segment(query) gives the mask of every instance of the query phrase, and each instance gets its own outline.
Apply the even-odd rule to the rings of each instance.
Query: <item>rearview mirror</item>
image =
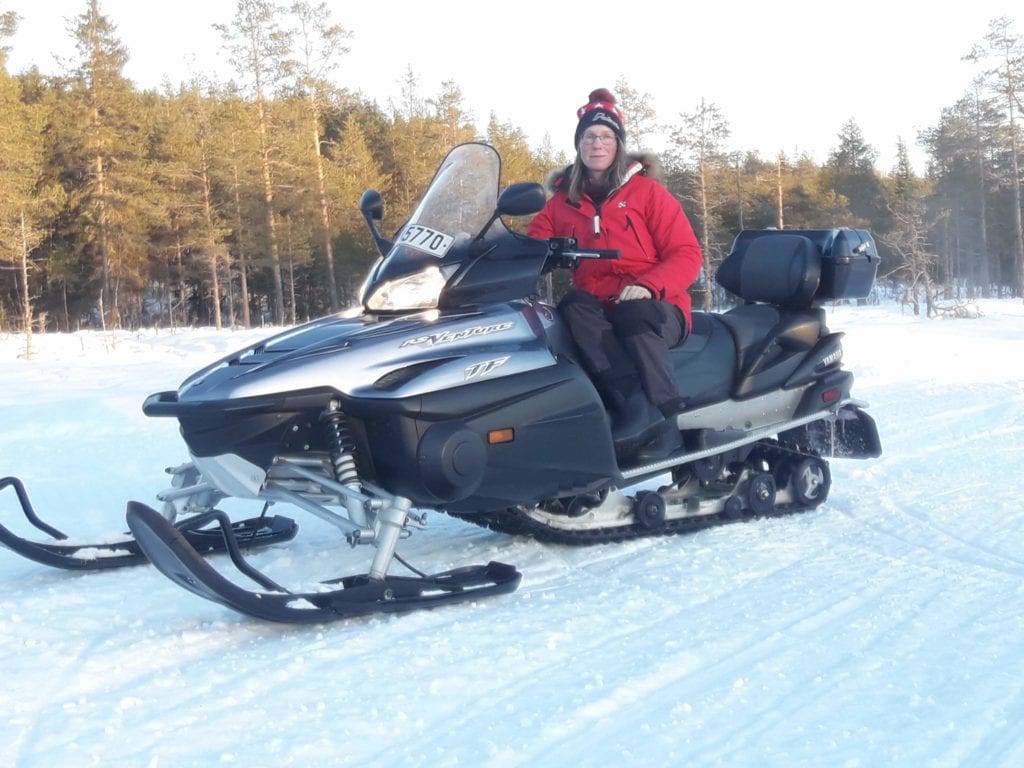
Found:
[[[542,185],[535,182],[521,182],[509,185],[499,196],[497,208],[499,215],[520,216],[535,214],[542,210],[546,202],[546,197]]]

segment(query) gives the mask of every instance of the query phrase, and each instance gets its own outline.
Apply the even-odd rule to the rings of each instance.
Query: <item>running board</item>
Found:
[[[777,422],[745,433],[739,438],[694,451],[673,454],[662,460],[642,465],[629,467],[620,473],[625,480],[648,476],[669,470],[677,466],[713,456],[777,435],[781,432],[797,428],[830,417],[836,417],[842,409],[848,406],[859,408],[866,406],[866,403],[850,398],[837,403],[827,411],[819,411],[804,417]]]

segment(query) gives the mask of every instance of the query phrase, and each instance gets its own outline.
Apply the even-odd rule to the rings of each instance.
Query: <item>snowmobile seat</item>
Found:
[[[722,321],[734,337],[736,344],[739,368],[745,368],[751,351],[773,332],[779,322],[780,314],[778,308],[765,304],[746,304],[731,309],[719,316]]]
[[[792,309],[787,310],[764,304],[747,304],[732,309],[718,317],[733,336],[736,347],[736,366],[738,373],[732,393],[733,397],[742,399],[782,386],[804,359],[807,354],[827,332],[824,312],[820,308]]]
[[[746,303],[721,315],[721,320],[735,339],[738,374],[732,396],[738,398],[749,397],[782,385],[826,331],[823,312],[815,306],[815,296],[821,283],[822,269],[821,251],[812,239],[804,234],[769,230],[761,233],[750,232],[746,238],[738,237],[731,253],[723,260],[715,275],[716,282]]]
[[[737,352],[734,336],[722,321],[719,315],[696,311],[692,315],[692,329],[686,341],[668,351],[680,393],[689,407],[727,399],[732,388],[737,369]]]
[[[807,353],[827,331],[824,314],[813,302],[821,279],[822,267],[819,249],[809,237],[776,231],[745,243],[745,247],[734,251],[723,261],[716,274],[717,282],[746,302],[722,314],[693,312],[693,327],[687,341],[670,352],[680,392],[689,407],[735,398],[742,399],[782,386],[801,363]]]
[[[746,304],[732,309],[723,314],[692,312],[693,328],[683,344],[669,350],[680,394],[685,399],[688,408],[737,397],[748,397],[782,383],[796,367],[819,337],[822,325],[816,311],[782,313],[778,308],[765,304]]]

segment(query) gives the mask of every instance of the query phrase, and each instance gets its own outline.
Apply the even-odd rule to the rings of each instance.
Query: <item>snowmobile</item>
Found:
[[[27,557],[67,568],[109,567],[147,560],[185,589],[248,615],[281,622],[320,622],[375,612],[396,612],[514,591],[522,576],[514,566],[494,561],[433,574],[417,571],[398,554],[398,546],[434,510],[505,533],[561,543],[606,542],[812,509],[824,502],[832,485],[828,458],[872,458],[882,452],[875,423],[851,393],[854,375],[842,368],[842,334],[828,330],[823,302],[868,296],[880,261],[870,232],[852,228],[742,231],[714,277],[739,304],[722,313],[695,312],[689,339],[670,352],[686,409],[676,417],[684,446],[661,461],[637,461],[638,446],[615,438],[601,396],[584,369],[553,305],[538,298],[543,275],[571,268],[585,259],[618,257],[615,251],[580,251],[574,238],[531,239],[510,229],[503,217],[532,216],[546,203],[542,185],[516,182],[499,192],[501,158],[489,144],[467,142],[446,155],[410,218],[389,240],[379,230],[384,201],[370,189],[359,203],[380,256],[361,289],[361,308],[311,321],[247,347],[191,375],[175,390],[152,394],[143,405],[145,415],[177,419],[191,460],[170,470],[172,487],[158,495],[160,510],[131,500],[126,514],[130,535],[120,542],[76,546],[36,516],[17,478],[0,480],[15,489],[26,517],[54,540],[30,543],[0,525],[0,541]],[[283,504],[311,514],[337,527],[354,549],[365,544],[373,553],[367,572],[320,583],[310,591],[290,591],[251,565],[242,550],[291,539],[297,529],[292,519],[267,513]],[[261,515],[234,523],[216,504],[227,497],[263,503]],[[204,555],[225,550],[239,574],[226,575]],[[410,569],[409,577],[390,573],[395,560]]]

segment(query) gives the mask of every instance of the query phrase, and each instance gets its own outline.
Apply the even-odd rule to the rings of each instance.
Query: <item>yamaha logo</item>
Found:
[[[842,350],[839,348],[822,359],[818,364],[819,368],[824,368],[839,362],[842,357]]]

